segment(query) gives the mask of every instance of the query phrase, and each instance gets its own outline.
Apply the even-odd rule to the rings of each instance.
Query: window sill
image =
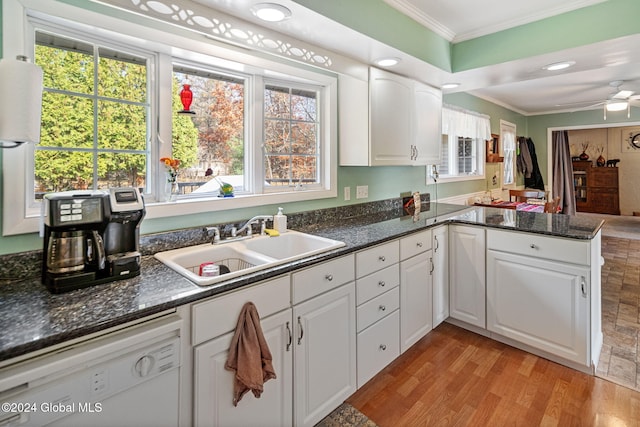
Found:
[[[440,175],[438,182],[440,183],[455,182],[467,181],[478,180],[482,180],[486,179],[484,174],[482,175],[476,175],[454,176],[444,176]]]
[[[241,195],[229,198],[220,198],[216,197],[197,199],[180,199],[170,202],[151,202],[145,205],[147,212],[145,218],[151,219],[156,218],[162,218],[208,212],[214,212],[226,210],[270,205],[337,197],[337,190],[332,189],[328,190],[317,190],[295,191],[283,193],[277,193],[257,195]]]

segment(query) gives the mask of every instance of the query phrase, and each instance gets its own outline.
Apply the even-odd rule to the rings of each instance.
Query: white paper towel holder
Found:
[[[15,60],[9,59],[0,59],[0,148],[14,148],[26,143],[40,143],[40,134],[42,103],[43,73],[41,68],[37,65],[29,62],[26,56],[18,55]]]

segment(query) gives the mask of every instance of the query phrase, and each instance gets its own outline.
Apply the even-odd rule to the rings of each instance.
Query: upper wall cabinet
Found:
[[[439,164],[441,160],[441,114],[442,98],[441,91],[413,80],[370,67],[368,90],[368,126],[365,132],[362,118],[365,99],[364,93],[365,85],[361,80],[350,78],[341,81],[340,98],[340,165],[345,166],[383,166]],[[369,135],[366,139],[362,135]]]

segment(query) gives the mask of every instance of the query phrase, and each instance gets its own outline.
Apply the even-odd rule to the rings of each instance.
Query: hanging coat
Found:
[[[525,181],[524,179],[525,188],[530,188],[545,191],[544,185],[543,178],[539,168],[536,154],[535,150],[535,146],[531,138],[526,138],[526,145],[531,161],[532,167],[531,174],[528,178],[525,174]]]

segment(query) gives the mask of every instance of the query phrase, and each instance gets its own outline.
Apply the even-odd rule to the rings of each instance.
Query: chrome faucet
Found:
[[[210,226],[205,228],[206,235],[208,236],[210,232],[214,232],[214,237],[212,241],[212,244],[216,244],[220,243],[221,239],[220,231],[219,227],[214,226]]]
[[[260,234],[263,234],[266,227],[265,221],[273,221],[273,215],[259,215],[254,217],[249,220],[239,229],[236,229],[234,226],[231,230],[232,237],[236,237],[238,233],[242,233],[246,229],[247,231],[246,236],[251,238],[252,234],[252,224],[257,223],[259,220],[261,227]]]

